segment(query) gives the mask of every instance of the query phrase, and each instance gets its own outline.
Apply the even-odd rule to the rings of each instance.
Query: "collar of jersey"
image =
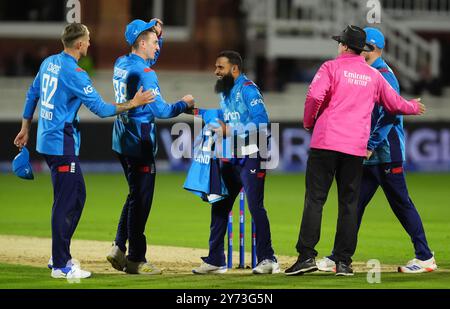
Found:
[[[236,90],[237,89],[248,79],[246,77],[242,72],[236,79],[233,87],[230,92],[230,95],[226,97],[223,98],[228,99],[232,97],[233,97]]]
[[[355,58],[355,61],[364,62],[365,62],[365,60],[363,56],[361,55],[350,53],[344,53],[342,54],[337,56],[336,59],[353,58]]]
[[[239,85],[246,80],[246,78],[244,74],[240,74],[235,81],[235,85]]]
[[[147,65],[146,59],[145,61],[142,57],[141,57],[135,54],[131,53],[129,55],[130,58],[135,60],[136,61],[141,62]]]
[[[378,57],[372,64],[371,66],[374,68],[378,69],[382,68],[387,67],[386,63],[385,62],[382,58],[383,57]]]
[[[75,63],[79,63],[78,62],[74,57],[63,51],[63,52],[60,53],[67,58],[72,59]]]

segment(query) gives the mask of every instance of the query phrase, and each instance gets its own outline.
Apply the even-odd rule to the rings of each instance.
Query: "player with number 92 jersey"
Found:
[[[28,91],[23,114],[23,118],[32,120],[38,101],[40,100],[36,150],[41,154],[56,155],[79,155],[80,139],[80,133],[78,128],[79,118],[77,113],[82,103],[92,112],[102,118],[116,115],[116,106],[106,103],[94,88],[88,74],[79,67],[75,58],[63,51],[58,54],[50,56],[44,60],[40,67],[40,69]]]

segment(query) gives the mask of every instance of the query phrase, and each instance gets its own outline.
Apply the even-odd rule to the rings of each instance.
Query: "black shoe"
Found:
[[[353,270],[351,266],[352,265],[348,265],[343,262],[340,262],[336,263],[336,276],[353,276],[354,274]]]
[[[285,274],[289,276],[292,275],[300,275],[306,273],[317,271],[318,269],[314,258],[310,258],[305,260],[301,260],[299,256],[297,261],[289,268],[285,270]]]

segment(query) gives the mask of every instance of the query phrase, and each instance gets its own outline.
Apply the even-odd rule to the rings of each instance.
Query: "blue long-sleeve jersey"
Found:
[[[247,78],[243,73],[235,81],[235,83],[228,96],[220,93],[220,109],[216,111],[220,119],[229,125],[238,138],[244,139],[244,146],[248,147],[253,142],[259,142],[257,136],[252,142],[249,136],[260,132],[260,127],[268,137],[269,117],[264,102],[263,97],[255,83]],[[201,109],[199,111],[200,116],[206,111]],[[231,153],[235,153],[234,149],[230,149]],[[251,154],[254,151],[250,150]]]
[[[121,103],[133,98],[138,89],[142,86],[144,91],[151,90],[156,97],[155,102],[129,111],[118,116],[114,123],[113,132],[113,143],[112,147],[114,151],[125,155],[141,157],[142,156],[156,156],[157,146],[155,118],[170,118],[175,117],[184,112],[188,106],[184,101],[179,101],[173,104],[167,104],[162,97],[156,73],[149,67],[149,63],[139,56],[135,54],[128,54],[117,59],[114,68],[113,84],[117,103]],[[143,146],[142,141],[151,141],[153,150],[152,153],[147,154],[143,153]]]
[[[369,165],[397,162],[401,162],[405,160],[405,136],[403,128],[403,115],[393,115],[389,113],[381,106],[376,104],[372,112],[371,132],[367,148],[373,151],[373,153],[370,159],[364,161],[364,164]],[[398,94],[400,90],[398,81],[391,69],[380,56],[371,66],[379,71]]]
[[[205,201],[210,203],[214,203],[223,199],[229,194],[221,176],[219,159],[216,155],[216,151],[220,148],[218,137],[212,130],[218,126],[216,119],[221,117],[216,110],[203,110],[202,117],[205,124],[200,135],[195,137],[194,144],[194,151],[192,163],[187,174],[183,187],[187,190],[199,196]]]
[[[78,127],[79,118],[77,113],[82,103],[98,117],[108,117],[116,114],[116,106],[105,102],[94,88],[88,74],[78,66],[76,59],[64,52],[50,56],[42,62],[40,69],[28,91],[25,102],[23,118],[32,119],[35,110],[39,102],[39,113],[36,150],[41,154],[56,155],[79,155],[80,133]]]

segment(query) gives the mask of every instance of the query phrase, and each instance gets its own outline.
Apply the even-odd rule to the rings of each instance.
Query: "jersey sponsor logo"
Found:
[[[154,96],[160,96],[160,92],[159,88],[152,88],[150,89],[149,89],[152,93]]]
[[[230,112],[224,113],[224,117],[225,121],[236,120],[240,120],[240,113],[236,111],[234,112]]]
[[[118,67],[114,67],[114,78],[121,79],[125,79],[127,77],[128,73],[128,71],[120,68]]]
[[[354,72],[351,72],[344,70],[344,76],[347,80],[348,83],[354,85],[366,87],[369,81],[370,83],[371,81],[371,77],[367,75],[363,74],[359,74]]]
[[[256,105],[261,103],[262,104],[263,104],[263,100],[260,98],[256,99],[254,99],[250,102],[250,106],[252,106],[252,107]]]
[[[61,66],[51,63],[50,62],[47,68],[47,71],[55,74],[58,75],[61,68]]]
[[[146,73],[147,73],[154,71],[150,68],[145,68],[144,71]]]
[[[236,94],[235,98],[235,102],[238,103],[240,102],[241,97],[241,93],[239,90]]]
[[[94,89],[93,88],[91,85],[89,85],[85,87],[84,86],[83,90],[85,93],[87,95],[92,93]]]

